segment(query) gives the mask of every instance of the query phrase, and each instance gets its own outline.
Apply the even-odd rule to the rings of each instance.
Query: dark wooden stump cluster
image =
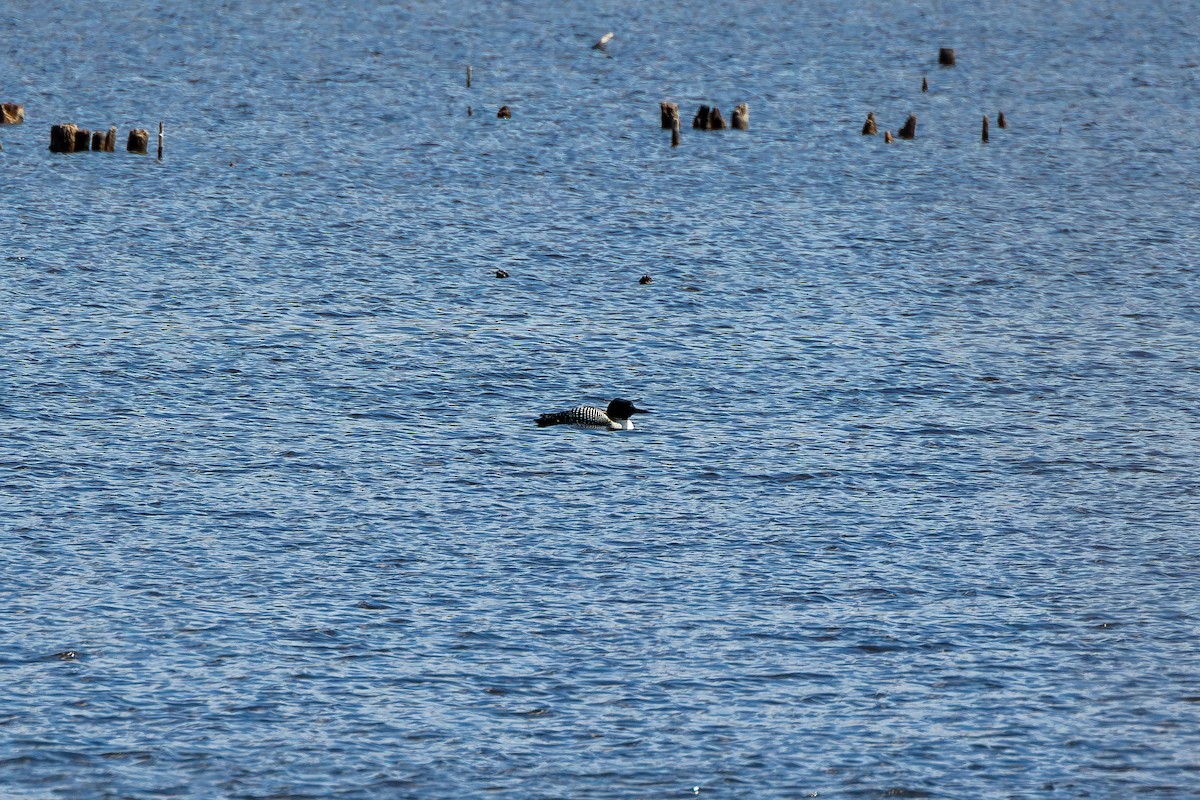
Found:
[[[69,153],[90,151],[99,152],[116,152],[117,127],[111,127],[106,131],[90,131],[72,123],[51,126],[49,151],[59,153]],[[126,148],[129,152],[147,153],[149,139],[149,132],[143,129],[130,130]]]
[[[731,120],[727,123],[719,108],[701,105],[693,118],[692,125],[693,129],[704,130],[722,130],[729,128],[740,130],[749,130],[749,113],[748,104],[742,103],[733,109]],[[678,113],[676,104],[664,104],[659,105],[674,107],[676,118]],[[663,124],[665,128],[667,119],[664,112]]]
[[[710,107],[706,105],[701,105],[693,119],[692,125],[693,129],[704,130],[721,130],[726,129],[727,125],[718,107]]]
[[[23,106],[15,103],[0,103],[0,124],[19,124],[23,122],[25,117],[25,111]]]
[[[105,152],[115,152],[116,128],[112,127],[106,132],[98,130],[94,132],[80,127],[74,124],[64,124],[51,126],[51,139],[49,149],[53,152],[67,153],[88,151]]]
[[[698,130],[722,130],[728,128],[740,130],[749,130],[749,111],[748,104],[742,102],[733,109],[731,120],[727,123],[719,108],[701,104],[692,121],[692,128]],[[680,145],[680,130],[681,124],[678,103],[663,101],[660,104],[660,120],[661,128],[672,130],[672,147]]]
[[[916,113],[910,113],[906,121],[896,134],[897,138],[908,140],[915,139],[917,123],[917,117]],[[938,54],[938,64],[943,67],[952,67],[956,65],[956,56],[954,48],[940,48]],[[870,112],[861,130],[862,135],[877,135],[877,127],[874,112]],[[981,141],[986,144],[989,140],[989,120],[986,115],[982,117]],[[1007,122],[1003,112],[999,112],[997,119],[997,128],[1007,128]],[[921,84],[921,92],[926,94],[929,90],[928,79],[923,76]],[[884,143],[892,143],[894,139],[890,131],[884,131]]]

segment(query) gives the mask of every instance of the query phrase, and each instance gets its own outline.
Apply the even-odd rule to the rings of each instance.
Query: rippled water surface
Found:
[[[679,3],[100,2],[14,0],[0,8],[0,100],[25,104],[25,124],[0,128],[0,677],[0,784],[10,798],[276,797],[1189,798],[1200,796],[1200,233],[1200,18],[1184,3]],[[165,120],[166,155],[48,153],[50,124],[154,129]],[[632,433],[602,434],[533,426],[538,413],[617,396],[651,409]],[[750,131],[692,131],[695,107],[750,104]],[[868,110],[891,132],[917,113],[914,142],[858,135]],[[685,121],[679,148],[658,125],[659,100],[680,102]],[[936,66],[941,46],[956,47],[957,67]]]

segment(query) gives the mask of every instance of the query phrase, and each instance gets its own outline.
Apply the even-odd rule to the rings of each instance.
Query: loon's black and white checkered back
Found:
[[[579,406],[568,410],[544,414],[538,418],[537,423],[540,427],[562,424],[587,427],[596,427],[608,429],[613,426],[613,422],[603,409],[591,406]]]

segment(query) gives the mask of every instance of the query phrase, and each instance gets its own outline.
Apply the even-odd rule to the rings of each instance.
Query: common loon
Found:
[[[643,409],[636,408],[632,402],[618,397],[608,404],[607,409],[591,406],[580,406],[564,411],[542,414],[537,420],[537,426],[542,427],[563,424],[574,427],[599,430],[633,430],[634,426],[630,418],[635,413],[650,413]]]

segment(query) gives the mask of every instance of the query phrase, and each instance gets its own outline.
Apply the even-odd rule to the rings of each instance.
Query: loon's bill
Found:
[[[542,414],[537,420],[537,424],[540,428],[555,425],[568,425],[573,427],[600,430],[633,430],[632,415],[639,413],[649,413],[647,410],[636,408],[632,402],[618,397],[608,404],[607,409],[591,406],[580,406],[564,411]]]

